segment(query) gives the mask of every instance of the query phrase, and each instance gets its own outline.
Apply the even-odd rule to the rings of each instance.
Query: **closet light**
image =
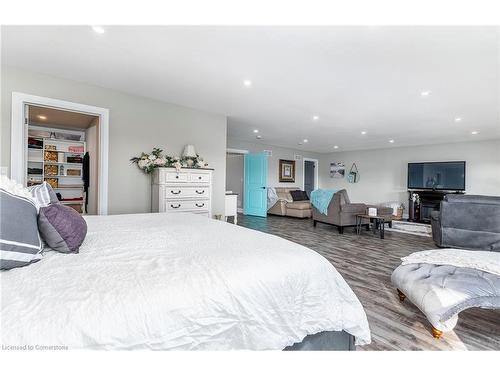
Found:
[[[37,118],[41,120],[45,120],[48,118],[44,115],[37,115]]]

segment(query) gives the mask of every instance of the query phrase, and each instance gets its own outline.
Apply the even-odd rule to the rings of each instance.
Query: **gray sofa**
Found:
[[[366,214],[369,207],[377,207],[378,215],[387,216],[391,216],[393,212],[392,208],[373,205],[369,205],[362,203],[351,203],[346,190],[342,189],[334,194],[328,207],[328,215],[325,215],[320,212],[313,206],[312,209],[312,217],[314,227],[318,221],[336,226],[341,234],[342,234],[345,227],[354,227],[356,224],[356,214]],[[366,225],[370,224],[368,219],[363,219],[362,224]]]
[[[500,197],[490,196],[468,195],[450,194],[445,196],[444,200],[441,202],[440,211],[432,211],[431,216],[432,232],[435,243],[440,247],[447,247],[482,250],[500,251]]]

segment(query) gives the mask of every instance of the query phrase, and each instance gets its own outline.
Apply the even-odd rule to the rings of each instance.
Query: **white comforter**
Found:
[[[42,260],[27,267],[15,269],[1,273],[1,340],[4,345],[29,345],[66,346],[71,348],[114,349],[281,349],[303,339],[306,335],[329,330],[344,330],[356,336],[357,344],[370,343],[370,334],[365,313],[359,301],[341,276],[328,261],[314,251],[280,238],[191,214],[139,214],[95,217],[86,217],[89,231],[79,254],[46,253]]]
[[[401,259],[403,265],[410,264],[415,264],[422,263],[440,265],[448,265],[457,267],[470,268],[494,274],[500,276],[500,252],[454,249],[448,248],[450,249],[429,250],[412,253],[408,256]]]

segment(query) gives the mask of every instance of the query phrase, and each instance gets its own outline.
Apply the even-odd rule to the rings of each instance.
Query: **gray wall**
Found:
[[[243,154],[232,154],[228,153],[226,159],[226,190],[231,191],[238,194],[237,200],[237,204],[238,208],[243,208],[243,192],[244,162],[244,158]]]
[[[303,184],[303,160],[296,160],[296,168],[295,183],[279,183],[279,159],[294,160],[296,154],[308,158],[316,159],[320,162],[318,168],[322,169],[321,160],[322,154],[319,153],[307,152],[301,150],[268,145],[264,143],[257,143],[249,142],[228,138],[227,143],[228,148],[247,150],[250,152],[261,152],[265,150],[269,150],[272,151],[272,155],[268,160],[268,179],[267,184],[271,187],[297,187],[301,188]],[[321,187],[321,179],[319,179],[319,187]]]
[[[500,140],[421,146],[359,151],[339,152],[328,154],[323,154],[320,164],[320,186],[330,188],[346,188],[350,198],[353,202],[375,203],[396,202],[404,202],[407,207],[407,162],[434,161],[466,161],[466,190],[467,194],[500,195]],[[357,165],[360,175],[360,183],[352,184],[348,183],[346,179],[333,179],[329,177],[329,162],[343,162],[346,166],[346,174],[354,161]]]
[[[102,107],[110,109],[109,148],[109,214],[150,212],[150,178],[128,162],[131,156],[138,155],[142,151],[149,151],[154,147],[159,147],[171,154],[180,154],[185,144],[195,144],[198,153],[214,168],[214,214],[223,213],[224,207],[226,148],[227,118],[222,115],[212,114],[147,98],[129,95],[99,87],[17,69],[11,67],[1,66],[1,139],[0,166],[10,166],[11,93],[14,91]]]

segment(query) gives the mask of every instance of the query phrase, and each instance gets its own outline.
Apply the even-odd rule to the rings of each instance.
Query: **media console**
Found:
[[[430,223],[431,217],[431,211],[440,211],[440,203],[447,194],[463,194],[464,192],[445,191],[427,190],[408,190],[409,196],[409,203],[408,207],[409,215],[409,221],[413,222]],[[413,194],[417,194],[419,198],[415,201],[412,200]]]

